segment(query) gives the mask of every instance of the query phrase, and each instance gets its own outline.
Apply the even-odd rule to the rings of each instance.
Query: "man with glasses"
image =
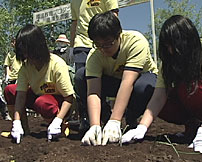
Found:
[[[118,6],[118,1],[116,0],[72,0],[71,3],[72,22],[71,29],[71,39],[70,46],[75,48],[71,48],[70,52],[74,59],[76,71],[81,67],[85,66],[86,58],[89,52],[92,47],[92,40],[89,39],[87,31],[89,22],[94,15],[98,13],[102,13],[110,10],[114,12],[117,16],[119,11]]]
[[[88,25],[92,17],[98,13],[102,13],[111,10],[117,16],[119,11],[118,6],[118,0],[72,0],[71,3],[72,22],[70,30],[71,41],[70,42],[70,61],[71,63],[75,62],[75,73],[80,68],[85,66],[87,56],[92,47],[92,41],[88,36],[87,29],[88,31]],[[85,105],[82,105],[78,96],[77,97],[77,102],[81,123],[78,129],[82,132],[86,130],[89,126],[87,118],[86,119],[87,114]],[[75,90],[77,94],[77,85],[75,85]]]
[[[90,129],[87,131],[82,139],[82,143],[86,145],[105,145],[109,142],[119,142],[121,138],[121,120],[125,113],[126,122],[130,128],[136,127],[136,120],[144,111],[148,102],[152,95],[155,86],[156,78],[158,71],[157,67],[152,58],[150,52],[149,44],[145,37],[140,33],[136,31],[122,31],[119,19],[110,11],[96,15],[90,20],[88,31],[89,37],[93,42],[95,50],[91,50],[86,63],[86,69],[79,69],[74,81],[79,87],[79,94],[83,103],[88,105],[88,111],[90,123]],[[113,107],[111,115],[109,117],[103,130],[101,128],[101,116],[107,116],[100,110],[103,110],[101,103],[107,98],[105,97],[115,97],[115,103]]]

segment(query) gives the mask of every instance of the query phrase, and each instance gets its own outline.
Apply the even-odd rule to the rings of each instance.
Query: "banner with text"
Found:
[[[71,18],[71,10],[70,3],[68,3],[68,4],[48,9],[38,12],[33,13],[33,24],[39,25],[40,26],[57,22],[67,20]],[[118,0],[120,8],[125,7],[142,3],[148,2],[151,0]]]
[[[67,3],[69,4],[59,6],[54,8],[47,9],[39,12],[33,13],[33,24],[39,25],[39,26],[53,23],[66,20],[71,18],[71,10],[70,3]]]

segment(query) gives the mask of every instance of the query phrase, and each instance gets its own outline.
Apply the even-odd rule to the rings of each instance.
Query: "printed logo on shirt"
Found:
[[[52,82],[46,82],[48,83],[44,83],[41,87],[40,85],[41,92],[42,91],[46,94],[51,94],[56,92],[55,88],[55,84]]]
[[[99,6],[101,2],[100,1],[102,0],[88,0],[87,5],[90,7]]]

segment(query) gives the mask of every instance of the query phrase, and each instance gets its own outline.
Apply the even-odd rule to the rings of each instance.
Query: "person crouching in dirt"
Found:
[[[137,139],[142,139],[147,131],[152,122],[157,116],[168,122],[183,125],[185,125],[185,132],[176,134],[186,139],[188,143],[193,141],[193,145],[189,145],[194,147],[194,151],[200,151],[202,154],[202,129],[201,125],[202,115],[202,55],[202,49],[200,40],[199,35],[197,30],[193,24],[190,19],[180,15],[174,15],[165,21],[163,25],[160,33],[159,42],[159,55],[162,62],[160,68],[156,86],[154,93],[140,122],[136,129],[132,129],[127,132],[123,135],[122,139],[122,143],[131,142]]]
[[[150,51],[149,44],[145,37],[140,33],[136,31],[122,31],[119,19],[112,11],[107,11],[107,12],[95,15],[91,20],[89,24],[88,32],[90,39],[94,42],[95,51],[91,50],[86,63],[86,69],[82,68],[78,70],[75,76],[75,82],[76,86],[80,87],[78,92],[83,103],[87,100],[89,120],[90,120],[90,127],[82,139],[82,143],[85,145],[105,145],[109,142],[119,142],[121,135],[121,121],[127,106],[126,121],[132,129],[135,126],[136,120],[144,111],[149,100],[153,92],[156,80],[158,69],[151,56]],[[116,97],[112,112],[109,116],[103,131],[101,129],[100,119],[102,108],[101,103],[106,100],[106,96],[112,97]]]
[[[63,120],[67,114],[72,104],[74,96],[74,92],[73,87],[71,83],[67,65],[63,59],[56,55],[50,54],[46,42],[45,37],[41,29],[34,25],[28,24],[19,31],[16,37],[16,58],[24,63],[23,64],[18,74],[18,83],[9,85],[5,89],[5,98],[9,107],[10,116],[13,118],[13,124],[11,134],[16,143],[20,143],[22,136],[29,133],[28,121],[27,116],[25,111],[25,107],[31,108],[38,113],[49,122],[49,124],[47,132],[48,136],[48,140],[52,140],[57,137],[61,134],[61,127],[64,125]]]

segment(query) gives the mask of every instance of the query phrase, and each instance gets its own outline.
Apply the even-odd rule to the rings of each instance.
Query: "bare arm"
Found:
[[[72,95],[65,97],[60,110],[58,114],[57,113],[57,117],[62,118],[60,119],[64,119],[65,116],[69,110],[72,104],[73,100],[73,95]]]
[[[77,21],[76,20],[72,20],[72,23],[70,29],[70,47],[73,47],[74,46],[74,42],[76,34]]]
[[[88,111],[90,122],[91,127],[93,125],[100,125],[101,103],[100,95],[101,93],[101,78],[93,78],[95,79],[91,79],[87,80],[87,88],[88,86],[87,95],[87,99]]]
[[[10,70],[9,66],[5,66],[5,75],[9,75],[10,74]]]
[[[151,99],[148,104],[147,109],[146,109],[142,118],[140,122],[140,124],[142,124],[146,126],[147,128],[151,125],[152,121],[156,118],[161,110],[165,104],[167,99],[165,88],[155,88],[153,95]]]
[[[118,89],[118,94],[117,94],[113,111],[111,117],[109,118],[113,120],[117,120],[121,121],[123,115],[128,104],[131,94],[133,90],[133,85],[136,79],[138,78],[139,74],[138,72],[125,70],[123,73],[123,75],[119,90]]]
[[[27,92],[21,91],[17,91],[16,99],[15,104],[15,109],[14,120],[20,120],[23,115],[25,115],[25,108],[26,96]]]
[[[10,72],[11,74],[10,67],[9,66],[5,66],[4,69],[5,67],[5,81],[8,76],[9,78]]]

